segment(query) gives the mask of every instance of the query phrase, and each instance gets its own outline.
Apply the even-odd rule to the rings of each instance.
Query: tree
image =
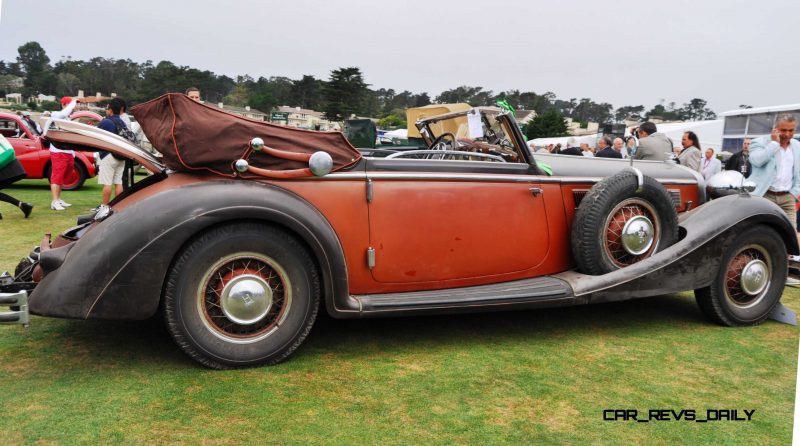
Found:
[[[250,97],[250,93],[245,82],[238,82],[234,87],[233,91],[228,95],[223,98],[223,103],[234,106],[242,107],[249,104]]]
[[[556,110],[552,109],[544,113],[535,117],[525,128],[525,133],[529,140],[537,138],[548,137],[563,136],[567,134],[567,127],[566,122],[562,114]]]
[[[56,111],[61,110],[61,106],[59,102],[55,101],[43,101],[40,105],[40,106],[43,111]]]
[[[440,95],[435,98],[434,102],[439,103],[467,103],[473,106],[483,106],[494,105],[495,99],[491,90],[484,91],[482,87],[460,86],[454,89],[443,91]]]
[[[706,107],[708,101],[698,98],[694,98],[689,103],[685,103],[679,111],[683,119],[691,121],[706,120],[715,119],[716,115],[710,108]]]
[[[420,107],[425,106],[431,104],[431,100],[429,96],[426,92],[425,92],[412,96],[409,102],[409,107]]]
[[[322,107],[324,82],[311,75],[303,75],[302,79],[292,81],[292,86],[290,90],[291,103],[286,105],[292,105],[299,106],[306,109],[317,110]]]
[[[53,91],[55,88],[56,81],[49,64],[50,60],[45,51],[38,42],[32,41],[18,47],[18,53],[17,62],[25,77],[23,93],[27,95],[31,95],[40,92]]]
[[[377,126],[383,129],[391,129],[404,128],[407,126],[407,122],[404,116],[399,114],[390,114],[383,118],[378,121]]]
[[[637,120],[641,120],[644,112],[644,105],[639,105],[637,106],[623,106],[618,108],[614,113],[614,118],[616,122],[623,122],[625,119],[630,118]]]
[[[32,41],[18,47],[17,61],[25,74],[35,73],[44,71],[50,68],[49,65],[50,60],[45,51],[38,42]]]
[[[56,75],[57,84],[57,88],[55,92],[56,96],[63,96],[76,94],[80,83],[80,79],[75,74],[69,73],[61,73]]]
[[[663,98],[661,101],[645,114],[645,119],[649,120],[652,118],[656,118],[668,121],[680,120],[684,119],[681,112],[675,108],[675,103],[671,102],[665,106]]]
[[[518,90],[510,90],[506,92],[502,92],[495,97],[495,100],[506,100],[517,109],[532,110],[536,111],[538,115],[553,107],[552,100],[556,96],[550,92],[540,95],[534,92],[521,92]]]
[[[330,78],[323,91],[325,99],[324,111],[326,118],[333,121],[345,119],[349,118],[353,114],[357,114],[362,110],[363,102],[368,91],[368,86],[364,81],[360,69],[356,67],[347,67],[331,71]]]

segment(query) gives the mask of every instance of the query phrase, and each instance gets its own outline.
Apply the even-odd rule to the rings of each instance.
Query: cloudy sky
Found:
[[[676,0],[657,2],[630,1],[460,0],[338,0],[334,1],[206,0],[130,0],[125,2],[90,0],[0,0],[0,60],[15,60],[19,45],[38,40],[54,63],[64,56],[85,60],[93,57],[128,58],[138,62],[166,60],[227,75],[286,76],[295,79],[306,73],[326,80],[332,68],[359,66],[372,87],[436,94],[459,85],[480,86],[496,92],[512,89],[542,93],[550,90],[563,99],[586,97],[618,106],[642,104],[649,108],[663,99],[681,104],[695,97],[705,98],[717,113],[746,104],[754,106],[800,103],[800,60],[796,48],[800,26],[800,0]]]

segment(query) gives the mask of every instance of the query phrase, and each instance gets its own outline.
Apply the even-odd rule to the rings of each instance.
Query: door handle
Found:
[[[538,187],[534,187],[529,189],[529,191],[534,195],[532,196],[537,196],[543,193],[543,189]]]

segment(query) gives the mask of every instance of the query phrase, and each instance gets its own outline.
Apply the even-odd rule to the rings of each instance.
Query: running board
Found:
[[[411,314],[440,313],[451,308],[454,312],[500,310],[515,308],[529,308],[553,306],[564,306],[578,303],[569,284],[563,280],[548,276],[496,284],[426,291],[360,295],[351,296],[358,302],[361,316]]]

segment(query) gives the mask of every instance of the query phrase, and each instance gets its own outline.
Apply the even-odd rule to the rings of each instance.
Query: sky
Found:
[[[693,98],[704,98],[716,113],[738,108],[740,104],[759,106],[800,103],[800,59],[795,48],[800,30],[800,0],[674,0],[661,2],[576,0],[572,1],[520,0],[393,0],[280,1],[262,0],[159,0],[111,1],[87,0],[0,0],[0,60],[15,61],[18,47],[29,41],[39,41],[54,64],[63,57],[86,60],[96,56],[137,61],[167,61],[225,75],[284,76],[299,80],[305,73],[324,80],[338,67],[358,66],[372,89],[390,88],[435,95],[464,84],[498,92],[512,90],[555,93],[560,99],[587,98],[615,106],[643,105],[648,109],[663,100],[681,105]]]

